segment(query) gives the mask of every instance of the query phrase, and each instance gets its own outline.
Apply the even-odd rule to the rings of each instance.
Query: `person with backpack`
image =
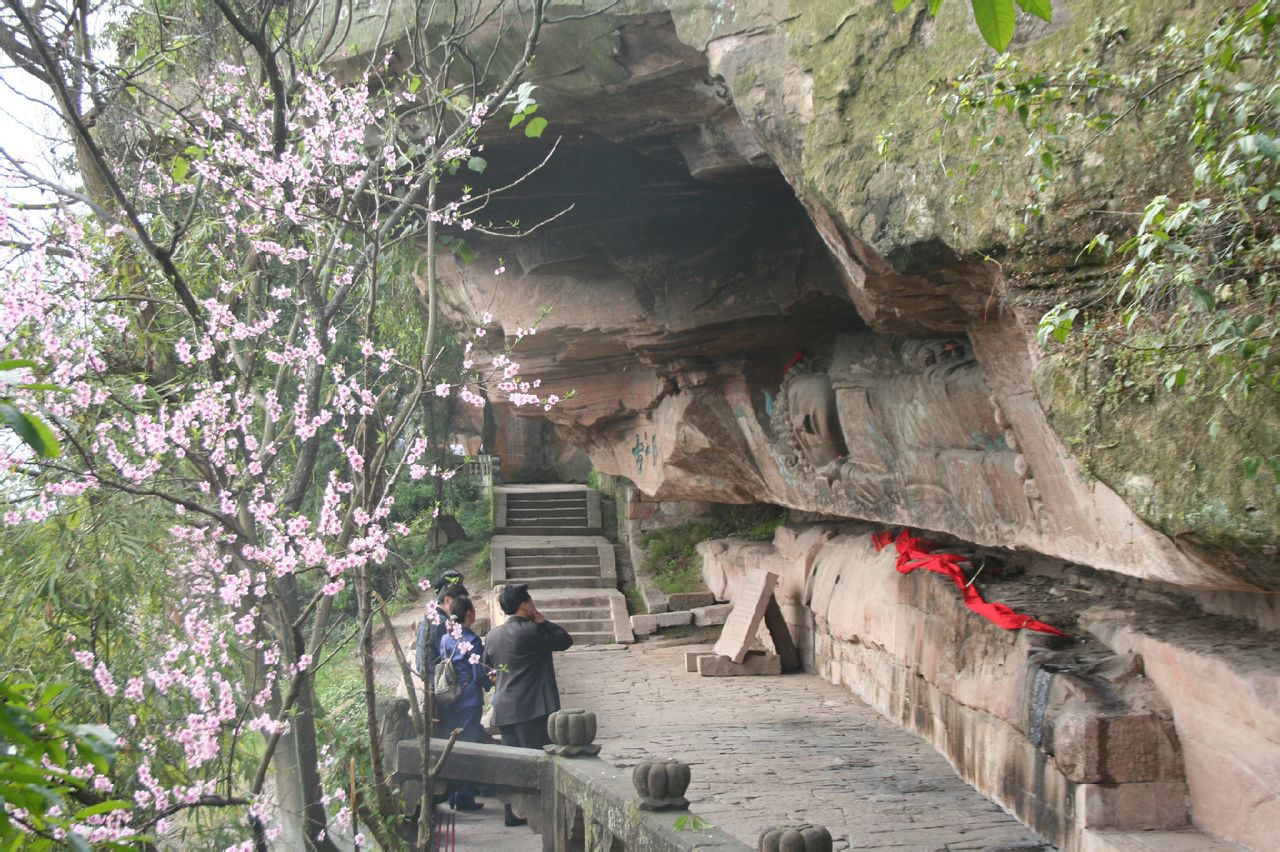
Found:
[[[481,722],[485,694],[493,685],[482,661],[484,651],[481,639],[472,630],[476,615],[474,604],[468,596],[460,596],[453,601],[449,626],[440,641],[438,667],[450,666],[453,673],[453,685],[442,685],[441,681],[450,679],[447,671],[439,671],[435,684],[443,731],[446,736],[456,729],[461,729],[458,740],[464,742],[482,742],[484,734]],[[463,784],[449,797],[450,807],[460,811],[476,811],[483,808],[483,803],[477,802],[478,787],[472,784]],[[446,702],[439,699],[450,697],[446,691],[456,697]]]
[[[447,629],[452,605],[457,598],[468,595],[467,589],[460,583],[461,575],[455,571],[444,574],[439,580],[458,580],[444,585],[437,586],[440,590],[434,611],[434,622],[430,609],[424,616],[418,627],[415,644],[415,660],[417,673],[424,678],[431,678],[440,652],[440,642]]]

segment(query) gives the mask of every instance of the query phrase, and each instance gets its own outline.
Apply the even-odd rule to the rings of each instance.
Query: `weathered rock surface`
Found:
[[[1274,540],[1278,498],[1264,487],[1243,502],[1230,494],[1214,505],[1252,505],[1248,522],[1179,511],[1174,488],[1140,492],[1121,477],[1086,477],[1033,392],[1034,318],[1002,270],[1015,270],[1021,282],[1058,279],[1092,225],[1085,210],[1135,193],[1160,176],[1132,147],[1106,151],[1106,169],[1083,171],[1071,201],[1059,204],[1036,237],[1008,246],[1005,223],[1031,166],[1015,155],[981,176],[978,188],[939,171],[937,159],[962,155],[964,141],[946,133],[937,148],[918,140],[938,120],[919,94],[930,79],[964,70],[980,49],[965,4],[947,4],[936,21],[921,13],[892,16],[888,4],[801,2],[705,4],[635,0],[592,18],[550,26],[533,75],[560,147],[548,164],[487,211],[496,220],[533,224],[567,209],[566,214],[516,241],[475,238],[479,259],[470,265],[442,262],[452,314],[468,321],[492,311],[508,336],[551,309],[517,356],[528,373],[577,396],[546,414],[558,437],[504,425],[495,451],[564,470],[576,464],[565,447],[581,448],[599,471],[626,476],[657,499],[770,502],[801,510],[930,528],[985,544],[1023,548],[1133,576],[1204,588],[1280,590]],[[1024,26],[1018,47],[1025,57],[1049,60],[1066,56],[1107,4],[1081,0],[1059,6],[1054,25]],[[498,186],[540,161],[547,148],[494,135],[485,181]],[[1126,17],[1129,39],[1115,54],[1119,63],[1169,23],[1136,7]],[[875,151],[881,131],[897,140],[885,157]],[[1240,477],[1223,476],[1213,487],[1240,490]],[[963,203],[991,188],[1003,201]],[[1178,22],[1193,27],[1204,13],[1192,9]],[[807,356],[798,369],[783,372],[798,351]]]

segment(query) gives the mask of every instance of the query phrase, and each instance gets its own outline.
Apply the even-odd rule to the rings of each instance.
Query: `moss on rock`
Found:
[[[1265,466],[1252,480],[1246,476],[1242,462],[1245,457],[1274,458],[1280,456],[1280,419],[1274,395],[1264,390],[1244,401],[1233,401],[1229,407],[1218,398],[1165,390],[1153,371],[1132,360],[1058,355],[1039,362],[1034,373],[1035,392],[1055,429],[1090,474],[1117,492],[1144,521],[1178,541],[1181,546],[1211,561],[1231,566],[1236,576],[1268,589],[1280,586],[1280,565],[1275,558],[1280,537],[1280,486]]]

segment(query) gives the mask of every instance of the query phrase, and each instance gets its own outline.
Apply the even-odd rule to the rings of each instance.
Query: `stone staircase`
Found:
[[[517,485],[494,487],[494,536],[491,546],[491,572],[494,588],[514,582],[527,584],[539,609],[573,636],[576,646],[634,641],[624,597],[618,590],[614,545],[601,535],[600,493],[581,485]],[[494,605],[495,619],[502,616]]]
[[[494,487],[494,503],[495,535],[548,536],[581,536],[598,535],[602,532],[599,493],[585,486],[575,485],[526,485]]]

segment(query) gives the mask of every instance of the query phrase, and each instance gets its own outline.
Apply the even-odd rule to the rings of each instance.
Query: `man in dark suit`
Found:
[[[513,584],[503,588],[499,595],[499,606],[509,617],[508,621],[490,631],[485,638],[485,665],[497,670],[496,689],[493,700],[493,722],[501,729],[503,745],[539,749],[550,742],[547,730],[547,717],[561,707],[552,654],[572,646],[573,639],[563,628],[549,621],[537,609],[525,584]],[[524,824],[513,815],[508,805],[505,822],[509,825]]]

